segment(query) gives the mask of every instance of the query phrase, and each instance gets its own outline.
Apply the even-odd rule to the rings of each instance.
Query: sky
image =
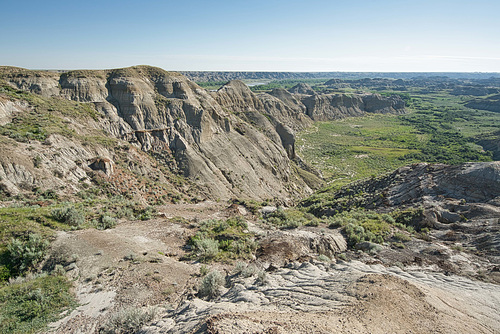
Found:
[[[103,69],[142,65],[158,66],[166,70],[189,71],[301,71],[441,72],[500,72],[500,0],[432,0],[409,1],[405,0],[312,0],[192,1],[106,0],[24,1],[0,0],[0,65],[16,66],[32,69]]]

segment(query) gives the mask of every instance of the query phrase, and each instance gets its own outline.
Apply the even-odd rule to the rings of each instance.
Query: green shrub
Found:
[[[103,230],[115,227],[116,225],[116,221],[114,218],[107,215],[101,215],[99,219],[100,220],[95,221],[94,224],[95,228],[99,230]]]
[[[232,271],[233,274],[237,275],[241,273],[247,266],[248,265],[244,262],[238,261]]]
[[[269,224],[277,226],[284,229],[290,229],[297,228],[301,226],[306,224],[312,220],[308,219],[304,216],[305,214],[301,211],[293,209],[284,210],[281,208],[277,208],[279,209],[271,213],[266,216],[265,221]]]
[[[212,259],[216,257],[219,253],[219,244],[216,240],[209,238],[202,238],[200,239],[195,239],[194,242],[194,246],[196,254],[202,261],[207,261]]]
[[[343,261],[347,261],[347,255],[345,253],[341,253],[337,255],[337,258]]]
[[[31,233],[26,240],[20,239],[12,239],[7,246],[7,256],[11,274],[21,274],[31,269],[39,263],[44,257],[49,246],[49,242],[43,239],[40,235]]]
[[[267,285],[269,282],[269,280],[266,272],[264,271],[259,271],[258,275],[257,276],[256,284],[261,285]]]
[[[321,254],[318,256],[318,260],[322,262],[331,262],[331,259],[327,256],[323,254]]]
[[[153,320],[156,314],[156,310],[153,308],[149,308],[145,310],[135,307],[131,307],[120,311],[112,315],[110,319],[106,322],[102,328],[101,327],[100,333],[107,334],[131,334],[135,333],[139,330],[145,325],[149,322]]]
[[[200,297],[206,297],[210,299],[214,298],[220,295],[222,287],[224,283],[224,277],[219,271],[215,270],[207,274],[203,279],[199,288]]]
[[[404,249],[405,247],[405,245],[401,242],[395,242],[397,243],[392,243],[393,246],[397,248]]]
[[[115,213],[116,218],[120,219],[121,218],[133,219],[134,215],[134,213],[133,209],[127,206],[122,206],[118,208],[117,209]]]
[[[391,229],[390,221],[392,221],[390,216],[360,209],[349,211],[345,211],[329,218],[330,223],[330,227],[341,227],[346,236],[347,242],[350,247],[354,247],[359,243],[365,241],[377,243],[382,243],[389,237]]]
[[[202,276],[202,277],[207,275],[209,271],[209,268],[205,265],[203,265],[205,264],[201,265],[200,270],[200,276]]]
[[[258,248],[258,244],[253,238],[247,237],[240,237],[239,239],[232,241],[230,245],[227,249],[227,251],[238,256],[239,257],[246,258],[250,257],[247,255],[253,254],[256,250]]]
[[[410,241],[411,239],[411,237],[407,235],[400,232],[395,232],[393,236],[393,238],[394,238],[402,242]]]
[[[11,274],[9,269],[8,267],[4,265],[0,265],[0,283],[6,281],[10,278]]]
[[[51,274],[57,276],[61,276],[65,275],[66,271],[64,268],[64,266],[60,264],[57,264],[54,268],[54,269]]]
[[[195,235],[190,238],[189,243],[193,252],[193,255],[202,261],[207,261],[216,258],[220,260],[227,258],[250,258],[257,248],[257,244],[253,233],[248,232],[248,226],[245,220],[241,217],[234,217],[224,221],[212,219],[201,222],[199,231]]]
[[[256,266],[254,265],[248,265],[241,271],[241,275],[246,278],[249,277],[251,277],[257,274],[258,270]]]
[[[147,207],[139,211],[138,218],[140,220],[147,220],[152,219],[153,215],[156,213],[156,209],[154,207],[150,206]]]
[[[424,208],[420,207],[421,208],[411,208],[404,210],[397,210],[391,213],[394,218],[397,224],[401,224],[401,227],[408,226],[406,227],[411,227],[419,229],[425,227],[420,225],[423,219],[424,212]]]
[[[73,207],[69,205],[68,207],[58,208],[52,210],[51,214],[54,219],[58,221],[74,227],[80,227],[84,223],[85,219],[84,215]]]

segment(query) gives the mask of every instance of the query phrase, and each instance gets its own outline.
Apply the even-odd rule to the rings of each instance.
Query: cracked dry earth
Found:
[[[297,263],[268,274],[268,284],[261,286],[255,284],[255,278],[238,280],[216,303],[196,300],[186,302],[162,321],[143,330],[144,333],[182,333],[199,332],[220,333],[498,333],[500,329],[500,317],[498,310],[500,303],[500,292],[497,285],[478,282],[456,276],[448,276],[438,273],[406,272],[396,267],[386,268],[380,265],[366,265],[360,262],[353,262],[327,265],[323,263]]]
[[[500,333],[500,289],[498,285],[416,267],[403,270],[395,266],[371,265],[356,261],[329,263],[312,260],[305,262],[291,262],[280,268],[269,267],[264,284],[254,275],[249,277],[229,273],[234,265],[218,265],[221,271],[226,270],[226,284],[219,298],[208,302],[195,296],[199,281],[200,263],[180,260],[184,254],[183,247],[187,239],[194,231],[189,224],[176,222],[167,217],[183,216],[192,219],[222,218],[230,214],[221,204],[204,202],[196,205],[165,206],[159,218],[144,222],[123,222],[113,229],[103,231],[89,230],[60,233],[53,250],[61,256],[78,258],[75,263],[67,267],[68,275],[74,278],[80,306],[50,328],[50,333],[98,333],[100,328],[114,312],[131,306],[136,308],[156,306],[155,320],[139,331],[144,334],[171,333]]]

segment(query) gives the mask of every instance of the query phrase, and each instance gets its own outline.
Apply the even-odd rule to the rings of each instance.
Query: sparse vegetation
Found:
[[[259,209],[260,209],[264,206],[268,205],[268,201],[258,202],[260,201],[245,199],[246,200],[240,199],[233,199],[232,201],[234,204],[238,204],[243,206],[253,214],[255,215],[257,214]]]
[[[60,134],[66,137],[71,138],[76,135],[75,131],[70,128],[64,120],[64,116],[76,117],[81,119],[90,118],[96,120],[98,117],[98,113],[91,105],[63,99],[46,98],[35,94],[15,89],[4,84],[0,86],[0,92],[11,98],[28,102],[34,108],[29,112],[20,114],[9,123],[0,127],[0,134],[11,138],[20,142],[26,142],[30,140],[44,141],[50,134]]]
[[[240,217],[236,217],[223,220],[208,220],[201,222],[199,231],[188,241],[193,251],[192,255],[202,261],[205,261],[241,258],[248,258],[254,253],[257,247],[255,240],[255,236],[251,233],[247,231],[247,225],[244,219]]]
[[[183,300],[184,278],[191,288],[189,275],[199,278],[198,297],[212,299],[221,296],[226,278],[257,285],[279,282],[274,275],[283,273],[270,264],[268,274],[255,265],[259,238],[264,238],[262,253],[279,252],[283,249],[291,270],[298,267],[295,262],[312,258],[325,263],[317,268],[327,267],[333,253],[324,242],[330,242],[338,231],[345,236],[350,250],[335,256],[340,260],[368,258],[367,253],[378,253],[384,265],[384,253],[394,253],[408,246],[413,253],[415,245],[438,238],[444,241],[444,246],[462,252],[494,252],[494,249],[470,248],[467,240],[460,238],[459,223],[450,224],[450,230],[441,237],[424,224],[424,208],[395,209],[388,194],[378,190],[394,181],[394,175],[383,174],[405,164],[423,161],[455,164],[465,161],[489,161],[492,156],[479,141],[485,132],[489,141],[496,145],[499,116],[466,108],[447,89],[435,94],[419,93],[415,90],[396,92],[382,87],[375,90],[385,95],[396,94],[403,98],[411,113],[404,115],[373,115],[330,122],[319,122],[298,136],[297,151],[306,161],[321,169],[326,178],[327,186],[295,207],[278,209],[259,218],[259,210],[270,203],[288,205],[299,193],[303,183],[293,184],[299,176],[313,189],[321,180],[298,160],[291,161],[289,178],[279,197],[267,200],[235,199],[232,204],[242,205],[254,215],[198,221],[198,215],[170,218],[169,203],[196,203],[204,200],[205,189],[200,190],[197,197],[190,194],[192,184],[181,175],[182,163],[171,149],[154,130],[141,130],[116,139],[95,125],[101,116],[92,105],[56,98],[46,98],[0,84],[1,98],[27,101],[30,107],[12,115],[12,121],[0,127],[0,146],[20,148],[27,170],[38,178],[46,168],[56,178],[50,189],[39,189],[48,182],[24,182],[11,192],[7,183],[0,185],[0,301],[0,333],[28,333],[43,330],[47,322],[55,320],[66,310],[74,306],[70,282],[62,276],[74,277],[79,275],[96,289],[104,288],[109,279],[135,278],[123,271],[133,267],[149,289],[152,285],[162,302]],[[143,235],[153,237],[174,225],[177,230],[161,240],[160,249],[129,247],[112,260],[120,261],[103,269],[103,274],[89,273],[85,267],[88,257],[77,262],[76,254],[57,257],[58,247],[48,254],[49,243],[56,231],[93,227],[100,230],[114,228],[120,219],[147,221],[153,218],[153,222],[134,222],[137,232],[162,225],[157,232]],[[154,318],[154,310],[135,307],[119,311],[99,329],[101,333],[134,333]],[[178,130],[187,126],[184,118],[201,118],[201,108],[189,110],[180,107],[181,99],[164,97],[157,91],[164,88],[155,84],[154,104],[163,112],[170,108],[171,115],[164,121]],[[189,254],[184,258],[205,263],[222,262],[225,268],[239,259],[234,268],[227,277],[204,264],[194,263],[200,268],[171,278],[159,263],[175,260],[185,252]],[[240,119],[243,115],[220,106],[228,113],[217,119],[219,107],[209,110],[218,129],[225,123],[226,131],[236,131],[248,137],[259,122]],[[296,235],[318,236],[300,256],[291,255],[294,245],[264,244],[276,235]],[[108,154],[116,167],[111,175],[87,168],[89,154]],[[252,174],[236,173],[228,168],[222,172],[235,191],[243,196],[260,193],[246,192],[240,183],[255,178]],[[59,171],[52,167],[66,150],[73,152],[81,151],[82,147],[91,153],[82,154],[70,161],[71,171]],[[261,92],[278,87],[287,88],[305,80],[288,80],[251,88]],[[265,167],[283,181],[286,176],[277,156]],[[136,144],[141,135],[152,137],[150,153],[144,154]],[[315,91],[334,91],[321,78],[308,81]],[[162,73],[146,68],[117,70],[117,74],[144,73]],[[100,264],[112,257],[107,248],[94,253]],[[343,93],[367,92],[374,87],[344,88]],[[89,231],[90,235],[102,237],[123,231]],[[58,134],[72,142],[67,148],[57,147],[59,138]],[[264,174],[260,181],[268,187],[273,187]],[[291,229],[285,233],[276,230],[271,235],[261,230]],[[263,121],[277,122],[270,112]],[[190,236],[183,250],[175,249],[186,240],[186,235]],[[428,258],[444,258],[438,250]],[[426,263],[427,259],[415,256],[415,263]],[[87,76],[87,72],[73,72],[74,77]],[[207,107],[202,98],[193,105]],[[240,158],[249,158],[245,150],[240,150]],[[234,205],[222,214],[234,214]],[[253,233],[249,231],[246,219],[252,222]],[[162,122],[145,122],[145,128]],[[435,251],[430,246],[420,253]],[[83,230],[70,236],[86,235]],[[80,190],[76,195],[71,193],[77,186]],[[102,156],[89,161],[103,161]],[[168,238],[179,238],[170,244]],[[262,126],[259,136],[267,130]]]
[[[79,211],[72,206],[67,206],[60,208],[56,208],[52,210],[51,214],[54,219],[62,223],[64,223],[70,226],[78,228],[84,224],[85,220],[85,216]]]
[[[388,214],[380,214],[375,212],[362,209],[356,209],[351,211],[347,211],[334,215],[331,219],[330,228],[341,228],[345,235],[349,246],[354,248],[361,242],[368,242],[381,244],[388,240],[392,237],[399,241],[408,241],[412,239],[407,235],[398,231],[398,228],[406,229],[406,226],[396,222],[392,216]]]
[[[56,320],[60,317],[61,311],[75,306],[74,297],[70,291],[71,287],[71,283],[63,276],[57,276],[42,275],[37,277],[23,279],[19,279],[12,283],[0,288],[0,333],[34,333],[44,328],[48,323]]]
[[[103,215],[100,216],[98,220],[94,220],[94,227],[99,230],[103,230],[115,227],[116,223],[116,220],[112,217],[103,214]]]
[[[318,226],[320,222],[316,217],[308,213],[306,213],[297,209],[289,209],[285,210],[282,208],[278,208],[277,210],[267,215],[264,219],[265,222],[270,225],[285,229],[290,229],[297,228],[304,225],[313,226]]]
[[[202,279],[201,284],[199,288],[199,293],[200,297],[205,297],[209,299],[212,299],[219,296],[221,292],[221,289],[224,283],[224,277],[219,271],[215,270],[209,273]]]
[[[112,315],[110,319],[103,326],[100,330],[100,333],[107,334],[131,334],[135,333],[139,330],[145,325],[153,320],[156,315],[156,311],[154,308],[150,308],[128,307],[130,308],[123,309]]]

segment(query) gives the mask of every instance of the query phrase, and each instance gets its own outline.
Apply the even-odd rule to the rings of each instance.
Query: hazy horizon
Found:
[[[142,64],[178,71],[314,72],[465,72],[500,73],[500,22],[497,18],[500,2],[489,0],[468,1],[426,0],[415,2],[388,0],[375,2],[363,0],[348,3],[343,1],[268,1],[257,0],[250,2],[220,1],[215,2],[195,1],[178,2],[168,1],[148,1],[140,2],[125,0],[101,2],[24,1],[22,6],[13,2],[3,3],[5,16],[0,23],[3,33],[0,39],[4,52],[0,53],[0,65],[14,66],[32,69],[103,69],[127,67]]]

